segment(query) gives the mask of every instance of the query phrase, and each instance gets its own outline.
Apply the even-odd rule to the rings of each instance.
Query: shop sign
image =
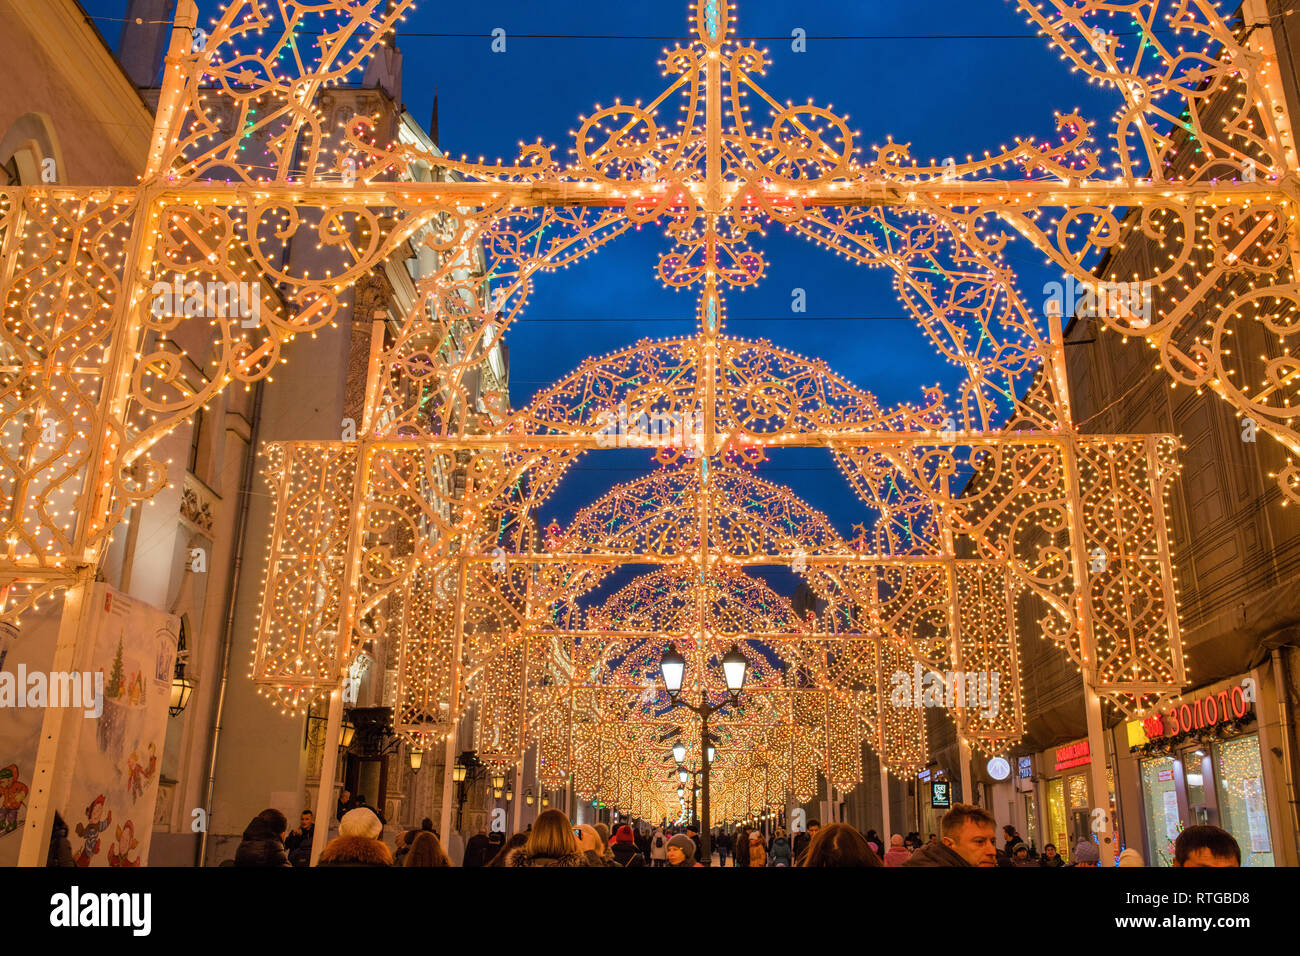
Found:
[[[1090,763],[1089,742],[1085,740],[1057,749],[1055,755],[1055,770],[1068,769]]]
[[[1018,777],[1021,779],[1029,779],[1032,775],[1031,757],[1027,756],[1022,756],[1018,758]]]
[[[1192,703],[1184,703],[1162,715],[1153,715],[1144,721],[1143,728],[1148,738],[1152,739],[1199,730],[1214,726],[1221,722],[1243,718],[1249,711],[1253,702],[1248,700],[1242,686],[1236,684],[1230,688],[1198,698]]]
[[[994,780],[999,781],[1006,780],[1010,775],[1010,763],[1004,758],[996,755],[987,762],[987,770],[989,774]]]
[[[1157,778],[1159,782],[1163,782],[1172,781],[1174,776],[1174,772],[1171,768],[1166,770],[1158,771]]]
[[[936,809],[947,809],[951,808],[951,795],[949,782],[945,781],[935,781],[931,783],[931,806]]]

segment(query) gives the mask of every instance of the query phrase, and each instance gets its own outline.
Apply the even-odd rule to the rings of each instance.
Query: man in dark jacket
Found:
[[[817,819],[807,820],[807,831],[801,831],[794,836],[792,845],[795,857],[795,864],[799,865],[813,837],[815,837],[820,828],[820,824]]]
[[[341,821],[342,817],[349,811],[360,805],[350,792],[349,790],[343,788],[338,799],[336,809],[336,819]]]
[[[304,809],[301,814],[300,827],[291,832],[284,840],[285,849],[291,864],[295,867],[309,867],[314,833],[314,816],[311,810]]]
[[[979,807],[956,803],[940,821],[940,839],[923,847],[901,865],[907,867],[958,867],[969,866],[996,867],[996,824],[991,814]]]
[[[244,832],[235,856],[234,865],[238,867],[291,867],[283,842],[288,820],[279,810],[267,809],[254,818]]]

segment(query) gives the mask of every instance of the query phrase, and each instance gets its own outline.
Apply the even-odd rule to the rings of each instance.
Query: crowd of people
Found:
[[[751,827],[719,828],[710,834],[710,849],[722,866],[747,867],[1086,867],[1099,865],[1098,846],[1089,839],[1080,840],[1068,865],[1049,843],[1041,855],[1033,853],[1013,826],[1004,826],[1000,844],[993,815],[980,807],[958,804],[941,818],[939,831],[923,843],[918,833],[893,834],[887,846],[874,829],[863,833],[849,824],[808,821],[806,830],[790,835],[778,826],[769,833]],[[466,842],[464,867],[701,867],[714,862],[703,858],[703,843],[694,827],[642,829],[623,824],[612,830],[604,823],[574,825],[562,811],[548,808],[524,831],[507,837],[504,833],[480,831]],[[417,830],[403,831],[392,849],[382,840],[384,825],[375,810],[363,804],[340,809],[339,833],[325,847],[317,866],[356,866],[448,867],[453,865],[429,819]],[[269,808],[250,821],[235,855],[234,866],[263,867],[309,866],[315,827],[312,812],[304,809],[299,826],[289,833],[285,814]],[[1182,830],[1174,845],[1174,866],[1241,866],[1241,855],[1236,839],[1218,827],[1201,825]],[[1131,847],[1120,852],[1118,866],[1145,866],[1141,854]]]

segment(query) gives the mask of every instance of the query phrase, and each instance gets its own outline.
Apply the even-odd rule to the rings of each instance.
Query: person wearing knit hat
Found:
[[[1118,862],[1118,867],[1145,867],[1145,863],[1140,852],[1132,847],[1123,850],[1119,855]]]
[[[1023,842],[1018,842],[1013,845],[1011,854],[1010,865],[1014,867],[1038,867],[1038,861],[1029,858],[1029,847]]]
[[[676,834],[668,842],[667,852],[668,866],[673,867],[684,868],[703,865],[694,861],[695,843],[690,837],[684,834]]]
[[[382,833],[382,824],[374,812],[368,807],[358,807],[346,812],[340,821],[339,836],[329,842],[319,860],[319,866],[390,866],[394,863],[391,851],[379,838]]]
[[[622,825],[615,831],[611,853],[618,866],[625,867],[643,867],[648,865],[644,856],[636,844],[634,832],[629,825]]]
[[[1100,856],[1098,846],[1088,838],[1081,838],[1076,846],[1073,865],[1094,867],[1099,864]]]

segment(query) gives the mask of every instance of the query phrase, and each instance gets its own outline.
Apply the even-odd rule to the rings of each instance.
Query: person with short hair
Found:
[[[725,867],[727,864],[727,859],[731,844],[730,839],[724,828],[720,828],[715,834],[712,841],[713,847],[719,856],[720,866]]]
[[[1004,844],[1003,849],[1008,857],[1014,857],[1014,848],[1016,844],[1024,842],[1014,825],[1009,824],[1003,826],[1002,830],[1004,837]]]
[[[1238,843],[1231,834],[1219,827],[1211,825],[1196,825],[1183,830],[1175,841],[1173,866],[1178,867],[1241,867],[1241,855]]]
[[[997,865],[996,825],[993,815],[980,807],[960,803],[954,805],[940,820],[940,838],[917,851],[902,865],[906,867],[960,867],[964,866],[993,867]]]
[[[820,828],[819,820],[811,819],[806,822],[807,829],[796,834],[793,840],[793,848],[797,865],[801,865],[801,861],[811,842]]]
[[[880,867],[884,865],[863,835],[853,827],[843,823],[832,823],[824,828],[820,828],[809,844],[802,860],[798,865],[804,867]]]
[[[309,867],[314,833],[314,813],[309,809],[304,809],[300,816],[300,827],[292,831],[284,840],[285,849],[292,866],[297,867]]]
[[[1065,866],[1065,861],[1059,854],[1055,845],[1051,843],[1047,843],[1044,847],[1044,851],[1042,856],[1038,862],[1041,867],[1061,867]]]

